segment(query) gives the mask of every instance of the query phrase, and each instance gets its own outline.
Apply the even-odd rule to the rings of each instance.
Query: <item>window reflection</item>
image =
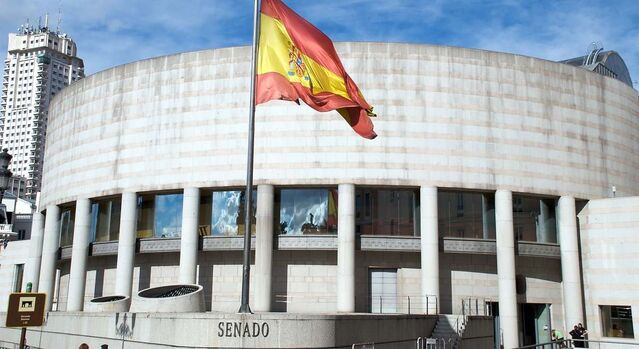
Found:
[[[550,243],[557,243],[555,209],[556,204],[554,199],[548,199],[522,196],[520,195],[513,195],[513,219],[514,229],[517,240]]]
[[[181,236],[183,195],[180,192],[175,194],[155,194],[139,195],[137,203],[137,238],[175,238]]]
[[[139,195],[137,198],[137,238],[149,238],[153,237],[154,209],[154,195],[149,194],[147,195]]]
[[[602,323],[603,337],[609,337],[634,338],[632,310],[631,306],[627,305],[600,305],[600,311]]]
[[[96,201],[91,204],[91,221],[90,225],[91,241],[111,241],[118,240],[119,236],[119,228],[120,218],[121,202],[121,198],[113,198]]]
[[[60,246],[69,246],[73,244],[74,222],[75,211],[75,207],[70,208],[63,208],[61,213],[60,220]]]
[[[276,201],[276,208],[279,212],[278,225],[277,231],[281,234],[295,235],[308,234],[337,234],[337,189],[308,189],[282,189],[277,192]]]
[[[495,214],[494,195],[486,193],[465,192],[457,191],[438,191],[438,211],[439,231],[441,236],[450,237],[485,239],[495,239]]]
[[[244,235],[245,231],[245,191],[214,191],[212,194],[212,207],[210,225],[210,230],[212,235],[224,235],[228,236],[237,235]],[[256,223],[255,215],[257,202],[257,193],[254,189],[252,192],[252,204],[251,235],[255,235]]]
[[[356,233],[364,235],[388,235],[419,236],[419,195],[416,190],[408,189],[385,189],[363,188],[356,191],[355,211],[356,217]]]

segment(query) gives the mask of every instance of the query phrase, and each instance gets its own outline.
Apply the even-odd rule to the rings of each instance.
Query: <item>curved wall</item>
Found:
[[[378,138],[370,142],[357,136],[336,112],[318,113],[305,106],[276,101],[257,107],[255,169],[255,184],[296,185],[339,184],[416,186],[427,183],[435,186],[493,190],[497,188],[546,195],[569,195],[586,199],[607,197],[613,184],[618,196],[639,195],[639,105],[636,91],[621,82],[564,64],[511,54],[452,47],[379,43],[341,43],[336,46],[346,67],[380,117],[374,120]],[[177,54],[126,64],[93,75],[62,91],[51,103],[43,174],[42,207],[86,197],[98,197],[119,192],[244,185],[245,177],[250,48],[240,47]]]

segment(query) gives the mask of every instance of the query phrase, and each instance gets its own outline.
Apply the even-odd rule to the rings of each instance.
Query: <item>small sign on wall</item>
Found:
[[[6,327],[37,327],[42,326],[44,319],[44,313],[46,297],[46,294],[42,293],[12,293],[9,298],[6,320]]]

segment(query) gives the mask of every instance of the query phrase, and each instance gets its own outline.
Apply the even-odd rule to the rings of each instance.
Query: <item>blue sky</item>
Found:
[[[639,0],[607,1],[541,1],[489,0],[485,1],[399,0],[288,0],[287,4],[317,26],[336,41],[381,41],[423,43],[469,47],[522,54],[552,60],[558,60],[584,55],[591,42],[601,42],[605,49],[617,50],[626,61],[633,79],[639,81]],[[6,33],[13,31],[29,17],[33,24],[48,11],[50,15],[50,27],[56,27],[58,8],[62,8],[62,29],[76,41],[88,75],[121,64],[150,57],[193,50],[249,44],[251,39],[252,1],[248,0],[137,1],[111,0],[0,0],[0,49],[6,50]]]

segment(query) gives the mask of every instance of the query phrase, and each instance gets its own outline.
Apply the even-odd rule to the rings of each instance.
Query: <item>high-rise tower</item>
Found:
[[[13,157],[10,168],[14,175],[25,179],[25,197],[35,198],[36,193],[40,190],[42,165],[48,117],[48,107],[51,100],[61,89],[84,77],[84,65],[82,59],[78,58],[76,45],[72,39],[58,30],[52,32],[48,27],[48,19],[43,26],[22,25],[17,33],[9,33],[7,57],[5,61],[2,85],[2,95],[0,101],[0,142],[2,148],[6,148]]]

